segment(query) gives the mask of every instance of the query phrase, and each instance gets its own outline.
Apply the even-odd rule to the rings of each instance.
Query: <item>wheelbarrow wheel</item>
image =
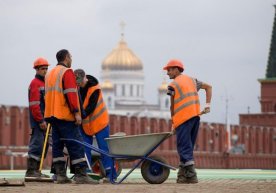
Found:
[[[146,181],[151,184],[160,184],[167,180],[168,177],[170,173],[170,169],[162,165],[153,162],[148,160],[144,160],[141,166],[141,173],[143,177],[145,180]],[[152,159],[160,162],[166,164],[166,162],[163,158],[156,156],[152,156],[148,158],[150,158]]]

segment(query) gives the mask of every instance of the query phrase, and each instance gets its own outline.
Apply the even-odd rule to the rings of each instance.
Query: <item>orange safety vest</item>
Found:
[[[109,118],[108,113],[104,102],[103,100],[102,93],[100,90],[100,92],[96,107],[93,113],[92,113],[85,118],[82,122],[83,129],[84,131],[87,135],[91,136],[97,133],[103,129],[107,126],[109,122]],[[83,105],[84,109],[88,106],[90,97],[94,92],[95,90],[100,89],[99,85],[98,84],[95,86],[91,87],[88,89],[86,97],[85,97]]]
[[[183,123],[191,118],[199,115],[200,114],[200,110],[199,97],[197,91],[195,80],[188,76],[182,74],[178,76],[174,79],[174,81],[169,85],[174,88],[175,93],[174,98],[173,114],[172,119],[173,123],[173,127],[176,128]]]
[[[44,116],[45,118],[49,118],[54,117],[61,120],[71,121],[75,121],[75,118],[73,113],[71,112],[65,97],[65,94],[69,92],[76,92],[77,94],[77,88],[68,89],[64,90],[62,81],[64,73],[69,69],[61,65],[58,65],[54,68],[46,75],[45,80],[45,112]]]

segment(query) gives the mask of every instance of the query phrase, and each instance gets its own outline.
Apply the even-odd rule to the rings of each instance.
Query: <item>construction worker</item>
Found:
[[[45,90],[45,84],[44,80],[49,64],[45,58],[39,57],[34,62],[33,67],[36,72],[35,78],[31,82],[29,86],[28,92],[30,119],[30,123],[32,130],[29,145],[28,157],[27,162],[27,170],[25,176],[25,180],[28,178],[49,178],[49,176],[41,173],[39,170],[40,163],[42,155],[43,146],[47,125],[46,121],[44,120],[45,100],[44,102]]]
[[[105,102],[103,100],[102,92],[100,88],[98,80],[94,77],[90,75],[86,75],[83,69],[78,69],[74,71],[76,78],[77,85],[79,86],[80,95],[83,102],[83,110],[82,117],[83,119],[81,133],[85,142],[92,145],[93,143],[93,135],[95,135],[99,149],[106,151],[104,152],[109,152],[107,143],[104,139],[109,137],[109,130],[110,132],[109,123],[109,117],[108,112],[106,108]],[[113,160],[109,157],[104,155],[101,156],[107,179],[105,180],[109,181],[116,178],[116,171],[112,165]],[[92,164],[91,149],[85,148],[88,161],[91,167]]]
[[[179,168],[177,176],[177,183],[198,183],[198,178],[194,166],[195,162],[194,161],[193,151],[197,136],[200,122],[200,114],[206,113],[210,113],[210,105],[212,93],[212,87],[208,84],[202,82],[181,73],[184,71],[184,67],[181,61],[173,59],[169,61],[165,67],[163,67],[163,70],[167,70],[167,74],[169,78],[174,80],[168,86],[167,94],[171,96],[171,103],[172,131],[176,133],[177,145],[177,149],[180,160]],[[206,104],[204,109],[201,113],[200,110],[199,98],[198,93],[199,89],[205,89],[206,93]]]
[[[76,142],[60,140],[61,138],[68,139],[73,139],[83,141],[78,127],[82,123],[77,87],[75,77],[72,69],[70,69],[72,61],[72,57],[68,50],[63,49],[57,52],[56,56],[58,63],[47,75],[45,79],[45,118],[52,126],[52,142],[53,166],[56,172],[57,183],[71,183],[71,181],[66,174],[66,163],[63,151],[65,144],[69,154],[71,163],[74,169],[74,179],[75,183],[84,184],[94,184],[99,183],[87,176],[86,170],[87,166],[84,153],[84,147]]]

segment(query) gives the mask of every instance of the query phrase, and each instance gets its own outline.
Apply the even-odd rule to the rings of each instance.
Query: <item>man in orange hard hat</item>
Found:
[[[32,130],[29,146],[28,156],[27,163],[27,170],[25,176],[25,180],[28,178],[49,178],[49,176],[41,173],[39,170],[40,161],[42,156],[43,144],[45,136],[45,132],[47,125],[44,119],[45,101],[44,102],[45,90],[45,84],[44,79],[48,69],[49,63],[45,58],[39,57],[34,62],[33,67],[36,71],[35,78],[31,82],[29,86],[29,90],[28,95],[29,101],[30,123]]]
[[[172,131],[176,133],[177,145],[177,150],[180,158],[180,162],[177,177],[177,183],[198,183],[197,175],[194,167],[195,161],[194,163],[193,151],[197,136],[200,122],[200,115],[206,113],[210,113],[210,105],[212,93],[212,87],[208,84],[183,74],[182,73],[184,70],[184,66],[180,60],[173,59],[168,62],[166,66],[163,67],[163,70],[167,70],[167,74],[169,78],[174,80],[168,86],[167,94],[171,96],[171,107],[172,127]],[[200,89],[204,89],[206,92],[206,104],[204,110],[200,113],[200,108],[198,92]]]

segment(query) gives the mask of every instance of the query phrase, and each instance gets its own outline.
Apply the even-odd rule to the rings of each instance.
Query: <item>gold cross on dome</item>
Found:
[[[124,36],[124,29],[126,25],[127,24],[123,21],[121,21],[120,24],[121,29],[121,33],[122,39]]]

